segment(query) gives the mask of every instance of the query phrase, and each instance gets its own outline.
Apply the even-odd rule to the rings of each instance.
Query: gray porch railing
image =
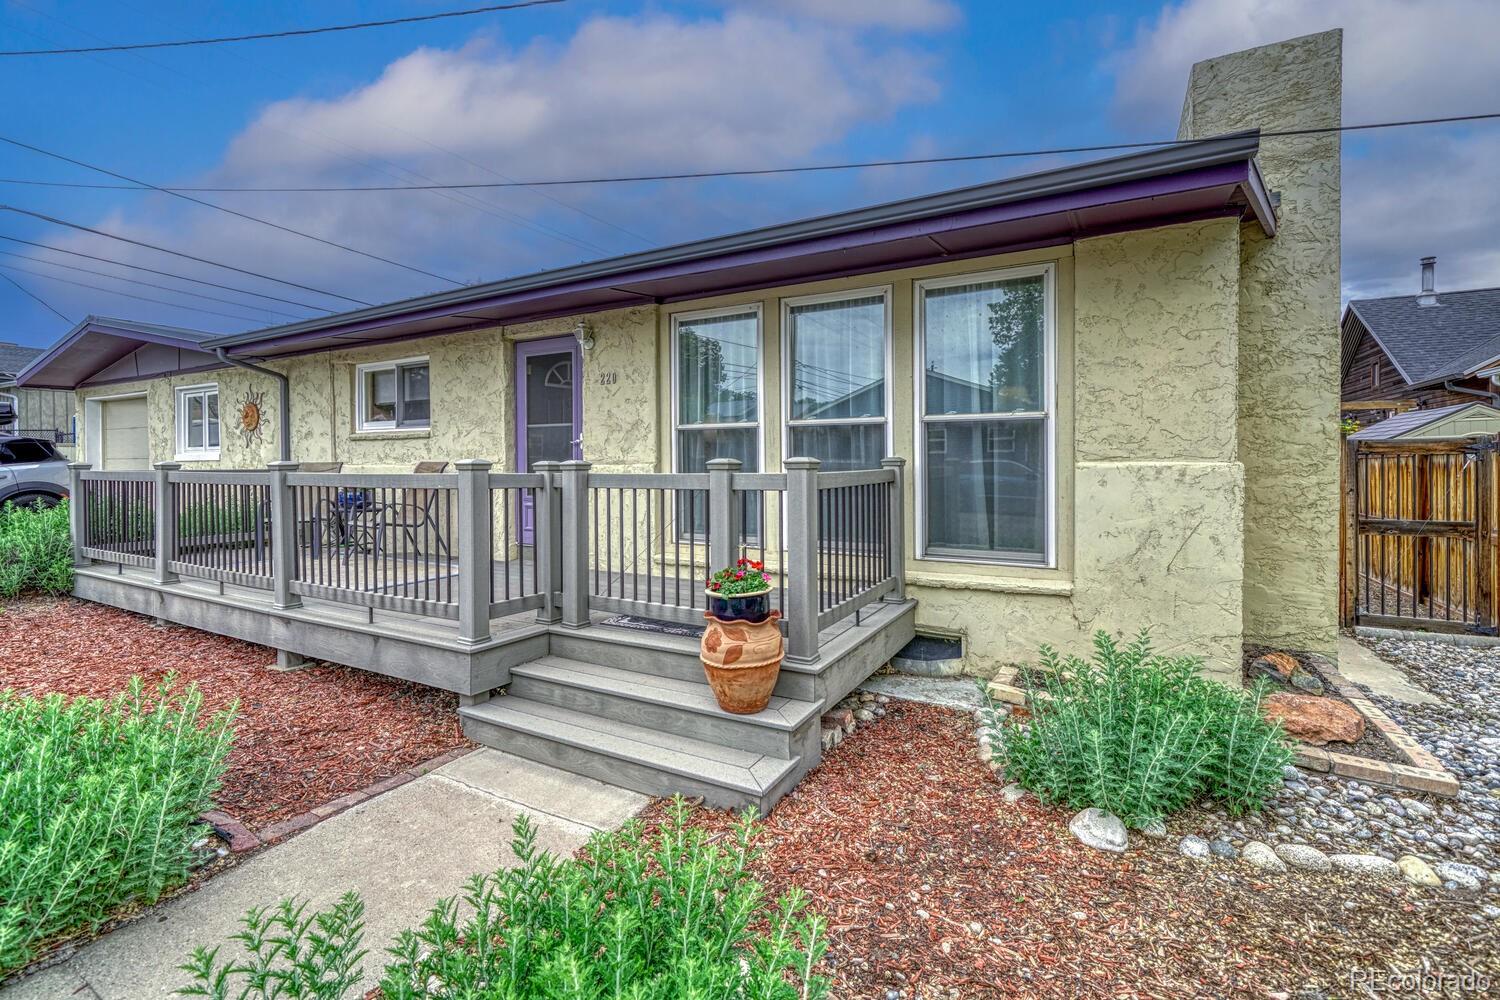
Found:
[[[295,608],[308,598],[456,623],[458,640],[472,646],[492,640],[491,621],[534,610],[539,621],[583,628],[598,611],[697,624],[705,613],[704,577],[742,557],[761,564],[773,582],[773,604],[781,613],[790,658],[807,663],[818,659],[818,632],[882,600],[903,600],[902,459],[887,459],[877,471],[822,473],[816,459],[792,458],[781,473],[744,473],[735,459],[713,460],[703,474],[594,474],[588,462],[538,463],[533,473],[493,473],[487,460],[458,461],[455,473],[387,475],[299,472],[295,463],[274,462],[266,471],[183,471],[175,463],[161,463],[151,472],[98,472],[73,464],[75,559],[151,568],[159,585],[194,577],[270,591],[275,608]]]

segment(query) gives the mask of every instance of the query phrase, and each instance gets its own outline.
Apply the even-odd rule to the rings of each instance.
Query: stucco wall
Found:
[[[1339,291],[1341,182],[1338,134],[1263,139],[1258,160],[1268,187],[1280,195],[1278,232],[1273,240],[1247,227],[1241,250],[1238,444],[1246,474],[1245,629],[1247,642],[1336,653],[1337,574]],[[1215,58],[1193,67],[1179,135],[1198,138],[1245,128],[1278,129],[1335,126],[1341,123],[1341,31],[1331,31]]]

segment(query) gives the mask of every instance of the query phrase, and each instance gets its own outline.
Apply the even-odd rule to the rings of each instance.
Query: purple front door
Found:
[[[538,461],[561,461],[582,458],[582,435],[581,356],[577,340],[571,336],[519,343],[516,348],[517,470],[529,472]],[[521,517],[521,536],[523,544],[532,544],[534,513],[528,496],[523,494]]]

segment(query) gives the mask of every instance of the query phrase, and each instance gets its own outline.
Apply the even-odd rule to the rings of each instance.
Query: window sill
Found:
[[[908,571],[906,579],[910,586],[1028,595],[1071,597],[1074,589],[1071,579],[1057,579],[1022,577],[1006,577],[957,572],[930,573]]]
[[[205,451],[200,452],[182,453],[178,453],[174,455],[173,461],[180,462],[216,462],[220,460],[220,452],[216,451],[209,452]]]
[[[367,429],[357,431],[351,434],[350,440],[355,441],[380,440],[408,440],[425,439],[431,436],[430,428],[393,428],[391,429]]]

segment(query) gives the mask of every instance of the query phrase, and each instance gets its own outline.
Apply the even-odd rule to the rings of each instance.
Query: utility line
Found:
[[[24,294],[35,301],[67,323],[71,324],[74,322],[39,296],[29,290],[8,275],[0,273],[0,277],[16,288]]]
[[[1081,153],[1200,145],[1221,140],[1222,136],[1213,137],[1101,144],[917,158],[862,161],[782,167],[617,176],[404,185],[288,186],[231,187],[225,186],[175,186],[169,187],[92,184],[0,178],[0,182],[49,186],[117,190],[150,190],[173,193],[315,193],[450,190],[612,184],[759,176],[853,170],[870,168],[958,163]],[[1417,126],[1471,122],[1500,119],[1500,112],[1479,114],[1378,122],[1364,124],[1260,131],[1259,139],[1296,137]]]
[[[363,306],[369,306],[373,303],[284,279],[278,278],[175,250],[75,223],[42,213],[10,205],[0,204],[0,211],[9,211],[35,218],[46,222],[190,260],[296,288]]]
[[[144,187],[202,206],[370,259],[381,262],[461,287],[463,282],[324,238],[307,233],[176,191],[172,191],[128,176],[11,138],[0,135],[1,142]]]
[[[252,304],[183,289],[62,263],[15,252],[0,250],[1,255],[43,265],[65,269],[108,279],[118,281],[243,308],[250,309],[298,321],[306,317]]]
[[[67,55],[183,47],[288,38],[408,24],[479,15],[561,3],[566,0],[525,0],[518,2],[398,18],[319,27],[240,35],[89,47],[0,51],[0,57]]]
[[[255,317],[228,313],[130,293],[34,271],[8,264],[0,264],[0,269],[31,275],[52,281],[110,294],[185,310],[219,316],[250,323],[258,324],[262,321]]]
[[[338,311],[324,306],[315,305],[251,290],[130,263],[112,258],[104,257],[11,236],[0,234],[0,239],[19,244],[95,261],[211,287],[330,314]],[[259,308],[248,304],[244,304],[249,308]]]

